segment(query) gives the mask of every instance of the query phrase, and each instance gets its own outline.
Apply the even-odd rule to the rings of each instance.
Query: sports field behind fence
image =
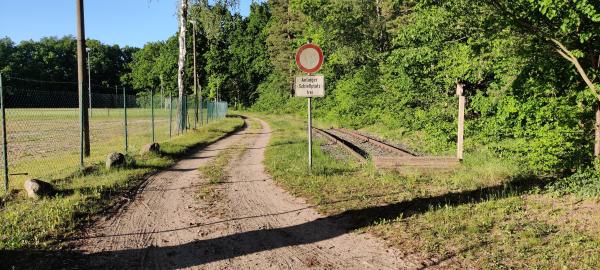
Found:
[[[22,188],[23,182],[28,178],[37,178],[51,181],[64,178],[81,170],[80,161],[80,126],[79,109],[72,104],[77,104],[77,92],[25,90],[7,86],[5,81],[3,87],[7,138],[8,184],[9,190]],[[153,135],[156,142],[164,141],[179,134],[176,97],[164,97],[156,93],[152,99],[149,95],[128,95],[124,100],[122,92],[114,94],[92,93],[92,109],[88,109],[90,128],[90,156],[83,159],[86,166],[102,163],[110,152],[125,152],[125,128],[127,128],[128,153],[137,154],[142,146],[153,142]],[[189,95],[187,99],[187,114],[184,132],[212,121],[225,117],[227,113],[227,102],[203,102],[196,107],[195,95]],[[122,104],[126,104],[127,120],[125,120],[125,109]],[[3,162],[0,162],[1,169],[4,170]],[[22,99],[36,100],[31,102]]]

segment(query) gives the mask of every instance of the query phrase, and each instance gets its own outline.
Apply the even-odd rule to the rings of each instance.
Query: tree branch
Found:
[[[583,79],[592,92],[596,97],[600,102],[600,94],[598,93],[598,89],[596,89],[596,87],[590,79],[581,65],[576,57],[567,49],[565,45],[564,45],[559,41],[555,39],[551,39],[551,41],[555,43],[559,48],[558,50],[559,54],[569,61],[574,64],[579,74]]]

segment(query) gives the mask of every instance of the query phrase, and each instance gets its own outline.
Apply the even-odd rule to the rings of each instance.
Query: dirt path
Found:
[[[385,247],[384,243],[368,235],[348,233],[321,216],[308,205],[277,187],[265,172],[262,163],[271,132],[269,126],[261,120],[257,120],[261,125],[263,130],[243,130],[204,149],[177,163],[174,167],[152,176],[134,199],[114,215],[97,221],[89,230],[84,238],[73,243],[85,254],[85,267],[110,268],[116,269],[141,268],[171,269],[176,268],[227,269],[399,269],[415,267],[403,261],[395,250]],[[223,149],[245,145],[246,149],[227,169],[228,181],[218,186],[219,198],[214,204],[208,205],[198,199],[198,190],[205,182],[196,168],[208,162]]]

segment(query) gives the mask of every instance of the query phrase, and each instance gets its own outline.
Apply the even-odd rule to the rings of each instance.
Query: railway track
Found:
[[[371,155],[372,156],[418,156],[418,154],[412,151],[402,147],[394,145],[360,133],[356,131],[340,128],[336,128],[331,130],[348,136],[362,144],[368,144],[373,148],[380,150]]]
[[[329,132],[329,131],[317,128],[313,128],[313,132],[314,131],[324,137],[331,142],[336,144],[341,147],[357,160],[360,162],[366,162],[366,152],[365,152],[351,143],[344,140]]]
[[[457,167],[460,163],[459,160],[453,157],[422,156],[406,148],[391,144],[361,133],[351,130],[339,128],[333,129],[326,129],[313,128],[314,131],[324,137],[331,142],[336,144],[345,150],[359,162],[366,162],[369,157],[377,168],[388,169],[400,169],[410,167],[416,168],[441,169]]]

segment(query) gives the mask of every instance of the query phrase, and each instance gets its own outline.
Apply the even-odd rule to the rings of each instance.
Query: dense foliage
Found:
[[[52,90],[61,90],[61,82],[63,91],[77,89],[72,86],[77,79],[76,39],[70,35],[61,38],[51,37],[43,38],[38,41],[29,40],[16,44],[8,37],[0,39],[0,71],[6,79],[14,78],[27,79],[27,81],[16,81],[11,83],[21,89]],[[90,50],[90,69],[96,91],[103,89],[107,90],[119,85],[129,86],[127,80],[121,80],[130,74],[129,64],[132,60],[133,55],[138,49],[130,47],[120,47],[116,45],[107,45],[95,40],[87,40],[87,46]],[[47,89],[53,86],[57,89]]]
[[[526,169],[546,173],[570,172],[577,168],[591,165],[594,133],[594,114],[598,101],[600,22],[600,2],[585,0],[564,1],[552,0],[481,0],[377,0],[373,1],[311,0],[270,0],[252,4],[249,17],[243,17],[230,11],[227,1],[191,1],[188,21],[197,21],[197,27],[188,27],[187,38],[186,85],[192,86],[192,38],[195,31],[201,92],[205,98],[226,100],[235,105],[262,111],[305,113],[305,100],[292,96],[292,77],[301,73],[294,65],[294,50],[309,41],[319,44],[325,52],[325,63],[321,72],[326,77],[327,97],[315,101],[317,117],[353,128],[383,126],[396,132],[400,138],[418,138],[420,150],[440,153],[452,151],[456,132],[456,83],[464,83],[467,99],[466,150],[487,149],[499,156],[519,161]],[[176,93],[178,44],[175,35],[168,40],[150,43],[133,54],[134,49],[105,46],[90,41],[91,46],[102,47],[92,56],[93,76],[107,84],[126,83],[140,91],[162,87],[168,92]],[[68,37],[63,39],[44,39],[39,42],[24,42],[16,46],[8,39],[0,39],[0,66],[6,72],[30,78],[32,73],[51,80],[74,80],[75,56],[63,52],[74,50],[74,40]],[[66,49],[53,51],[57,47]]]
[[[205,98],[227,100],[237,107],[248,107],[253,104],[258,96],[257,91],[259,84],[263,82],[271,71],[271,65],[267,53],[266,42],[267,34],[265,30],[271,16],[267,4],[252,4],[250,16],[244,18],[238,14],[233,14],[226,8],[230,5],[225,1],[211,6],[203,0],[191,5],[188,20],[198,22],[196,27],[187,27],[187,58],[185,71],[187,90],[190,94],[193,90],[193,39],[195,35],[198,76],[200,87],[199,91]],[[147,44],[133,56],[133,60],[130,64],[132,71],[127,78],[136,90],[141,91],[159,87],[161,83],[165,91],[177,94],[177,71],[178,41],[176,35],[165,41],[153,42]]]
[[[564,172],[590,163],[592,157],[594,112],[597,101],[575,67],[558,52],[559,44],[578,58],[585,74],[594,82],[598,79],[600,49],[597,45],[600,31],[600,3],[593,1],[511,1],[493,0],[479,1],[457,0],[442,1],[420,0],[337,1],[332,0],[294,0],[290,1],[269,1],[272,13],[267,40],[274,68],[269,80],[259,87],[261,94],[255,108],[259,110],[301,112],[301,100],[289,97],[291,77],[297,73],[292,61],[280,55],[293,55],[294,49],[310,39],[323,47],[327,58],[322,72],[327,78],[327,97],[317,102],[317,114],[331,121],[357,128],[373,125],[382,125],[395,130],[406,137],[417,136],[422,142],[421,146],[432,153],[452,150],[456,132],[456,83],[464,83],[468,102],[466,137],[467,149],[486,147],[498,155],[519,161],[526,169],[541,172]]]

